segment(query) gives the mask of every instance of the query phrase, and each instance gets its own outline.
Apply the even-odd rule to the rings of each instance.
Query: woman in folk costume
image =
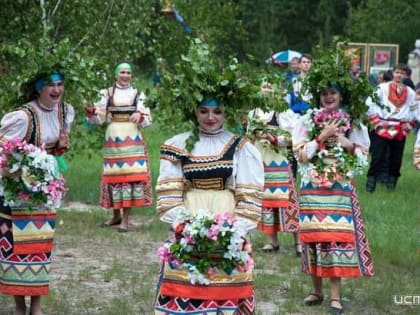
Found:
[[[179,134],[165,142],[161,149],[161,162],[157,188],[158,199],[157,210],[161,220],[170,224],[176,229],[178,214],[186,211],[194,214],[201,209],[206,209],[215,214],[230,210],[239,221],[244,232],[256,227],[260,216],[261,206],[261,191],[263,184],[263,166],[259,152],[250,142],[224,129],[225,112],[216,99],[206,99],[199,104],[195,111],[195,117],[198,124],[198,138],[190,151],[186,148],[188,139],[193,134],[190,132]],[[227,274],[222,272],[212,279],[208,285],[192,284],[185,276],[185,270],[172,269],[165,263],[163,267],[155,305],[155,314],[254,314],[255,307],[252,272]]]
[[[335,314],[341,313],[343,309],[340,297],[340,279],[344,277],[357,277],[373,275],[373,267],[369,248],[360,211],[359,203],[355,188],[351,178],[356,174],[360,173],[362,167],[367,165],[367,156],[370,143],[367,128],[361,124],[357,126],[350,117],[340,106],[342,99],[342,93],[339,86],[333,84],[320,90],[320,109],[311,110],[301,118],[293,132],[292,138],[295,155],[299,163],[299,170],[302,176],[302,181],[300,193],[300,238],[303,244],[303,251],[302,255],[303,271],[311,275],[313,290],[304,300],[304,305],[320,305],[323,300],[322,279],[330,278],[330,310]]]
[[[114,70],[116,81],[112,87],[102,90],[100,102],[86,108],[87,117],[91,123],[96,124],[108,123],[105,135],[103,166],[101,185],[100,204],[105,208],[113,208],[113,216],[109,221],[104,223],[103,226],[119,225],[118,232],[127,232],[130,207],[143,207],[152,205],[151,179],[146,144],[141,129],[151,125],[152,121],[149,108],[144,106],[145,95],[131,86],[132,68],[129,63],[120,63]]]
[[[266,113],[259,109],[255,109],[249,113],[249,128],[254,135],[255,140],[254,144],[262,155],[264,166],[264,175],[265,179],[264,188],[264,197],[262,203],[262,211],[261,222],[259,222],[259,227],[264,233],[270,237],[270,242],[261,249],[267,252],[278,251],[280,247],[278,236],[278,232],[286,232],[294,234],[296,255],[300,257],[301,251],[301,245],[298,238],[299,205],[295,186],[295,182],[288,158],[288,147],[291,147],[291,132],[298,117],[298,115],[289,110],[281,113],[277,113],[273,111]]]
[[[20,138],[38,147],[44,145],[47,152],[56,156],[61,156],[69,148],[68,137],[70,126],[74,119],[74,110],[72,106],[63,102],[64,86],[63,75],[57,71],[52,73],[38,75],[35,80],[31,82],[30,102],[26,103],[16,110],[5,115],[1,120],[0,133],[0,146],[2,140]],[[35,242],[21,254],[16,254],[15,250],[12,223],[12,212],[10,207],[3,205],[3,197],[0,197],[0,252],[0,293],[15,296],[15,314],[26,314],[25,296],[31,296],[30,314],[35,315],[41,314],[41,296],[49,294],[49,274],[51,266],[51,250],[43,246],[35,246]],[[55,225],[53,217],[49,217],[49,222],[52,234]],[[55,213],[52,209],[50,212],[53,216]],[[1,176],[8,176],[6,173]]]

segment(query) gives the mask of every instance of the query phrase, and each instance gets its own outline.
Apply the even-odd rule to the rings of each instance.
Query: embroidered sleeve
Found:
[[[184,191],[184,177],[180,161],[163,159],[163,157],[160,162],[160,171],[156,186],[157,196],[157,213],[161,220],[168,223],[172,223],[178,212],[185,208],[184,205],[183,195]]]
[[[262,192],[264,181],[264,171],[263,164],[260,153],[258,151],[251,143],[245,142],[240,146],[235,154],[234,159],[235,193],[235,199],[236,203],[235,214],[238,218],[248,220],[256,224],[260,219],[261,212]]]
[[[161,220],[170,224],[175,218],[180,209],[185,209],[184,204],[183,198],[184,184],[183,178],[170,178],[166,179],[159,179],[156,187],[157,195],[157,213]]]
[[[161,159],[166,160],[173,162],[177,162],[180,161],[180,160],[183,155],[183,150],[180,149],[176,147],[172,146],[168,144],[164,144],[163,146],[162,144],[160,151]]]

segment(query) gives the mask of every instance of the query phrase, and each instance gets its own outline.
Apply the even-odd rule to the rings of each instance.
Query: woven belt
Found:
[[[130,114],[112,114],[111,118],[111,122],[129,122]]]

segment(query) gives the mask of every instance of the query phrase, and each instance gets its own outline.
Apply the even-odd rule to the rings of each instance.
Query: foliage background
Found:
[[[165,57],[169,66],[179,61],[180,54],[186,51],[188,41],[182,28],[166,15],[160,13],[161,2],[153,0],[0,0],[0,115],[18,105],[19,87],[39,69],[59,61],[66,67],[66,100],[77,108],[79,122],[71,136],[80,149],[94,148],[104,135],[100,129],[88,134],[83,124],[83,106],[95,100],[98,89],[111,85],[113,65],[125,59],[135,65],[135,86],[149,88],[157,57]],[[139,226],[136,232],[117,236],[115,231],[96,227],[110,215],[93,207],[98,201],[101,166],[99,150],[92,160],[81,154],[70,161],[70,169],[66,175],[70,186],[68,200],[92,204],[92,212],[63,211],[59,214],[51,294],[44,301],[44,314],[150,314],[159,267],[154,251],[167,234],[167,227],[156,219],[153,207],[146,209],[134,209],[131,221]],[[272,52],[289,48],[316,54],[313,49],[316,45],[327,46],[336,34],[355,42],[400,43],[400,61],[404,62],[418,34],[420,2],[409,0],[300,0],[296,1],[276,0],[179,0],[174,2],[188,24],[192,27],[194,36],[198,36],[216,48],[221,60],[235,54],[241,60],[251,53],[262,65]],[[346,312],[350,314],[418,314],[418,306],[399,306],[391,301],[394,294],[418,294],[419,261],[418,208],[418,173],[412,170],[411,160],[412,136],[407,145],[401,179],[395,192],[390,193],[381,185],[373,195],[360,190],[361,203],[377,275],[370,279],[347,279],[343,288]],[[293,255],[293,243],[291,235],[281,235],[282,249],[280,255],[262,255],[257,252],[256,292],[259,305],[270,302],[277,308],[276,314],[327,314],[327,304],[316,308],[304,308],[298,303],[310,290],[310,280],[300,272],[299,262]],[[171,134],[163,134],[158,124],[145,131],[154,183],[159,169],[159,144]],[[13,298],[0,295],[1,312],[13,313]],[[254,248],[260,248],[267,239],[259,234],[253,240]],[[365,178],[356,178],[356,187],[363,187]]]
[[[96,100],[99,89],[109,86],[113,79],[112,70],[118,62],[127,61],[135,65],[136,87],[146,91],[152,84],[151,77],[155,71],[157,58],[165,58],[169,69],[179,62],[181,54],[186,53],[190,37],[198,37],[214,48],[221,62],[235,56],[243,63],[250,55],[254,56],[252,67],[266,67],[265,60],[274,52],[289,48],[318,55],[315,46],[327,47],[337,35],[350,41],[400,44],[400,61],[404,62],[407,55],[413,48],[420,22],[415,13],[420,11],[420,2],[405,0],[301,0],[297,1],[275,0],[233,0],[219,1],[197,0],[43,0],[0,0],[0,116],[22,102],[21,86],[41,70],[60,63],[66,74],[66,101],[74,105],[78,114],[78,122],[72,135],[76,140],[73,150],[95,150],[100,147],[102,132],[100,128],[86,136],[82,107]],[[190,34],[185,32],[170,14],[162,13],[161,9],[169,4],[174,4],[192,30]]]

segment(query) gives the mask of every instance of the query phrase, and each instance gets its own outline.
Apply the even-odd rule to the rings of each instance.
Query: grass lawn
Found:
[[[43,299],[44,314],[101,314],[105,315],[134,314],[151,314],[159,268],[156,250],[169,234],[167,227],[155,217],[154,207],[144,209],[136,208],[132,213],[129,233],[117,233],[113,228],[105,229],[98,226],[111,214],[97,206],[101,168],[101,159],[99,155],[91,159],[81,155],[69,162],[70,168],[66,175],[70,189],[67,199],[68,207],[58,212],[57,228],[51,275],[51,293]],[[420,306],[402,306],[394,303],[394,295],[420,295],[419,285],[420,273],[419,240],[419,188],[420,172],[416,171],[411,162],[413,139],[412,135],[407,142],[401,178],[395,191],[390,192],[380,185],[374,194],[367,194],[364,189],[365,177],[355,179],[372,253],[376,275],[370,278],[343,279],[342,295],[346,314],[420,314]],[[302,298],[311,291],[310,278],[301,272],[300,259],[295,257],[292,235],[281,234],[282,247],[279,253],[269,254],[253,251],[256,262],[255,285],[259,315],[290,314],[328,314],[328,299],[319,307],[306,307],[301,305]],[[155,184],[159,166],[159,146],[168,135],[161,134],[158,126],[153,126],[145,131],[150,156],[153,179]],[[13,313],[13,298],[0,295],[0,315]],[[267,241],[263,234],[257,231],[250,235],[255,250],[259,248]],[[324,282],[325,294],[329,292],[328,282]]]

